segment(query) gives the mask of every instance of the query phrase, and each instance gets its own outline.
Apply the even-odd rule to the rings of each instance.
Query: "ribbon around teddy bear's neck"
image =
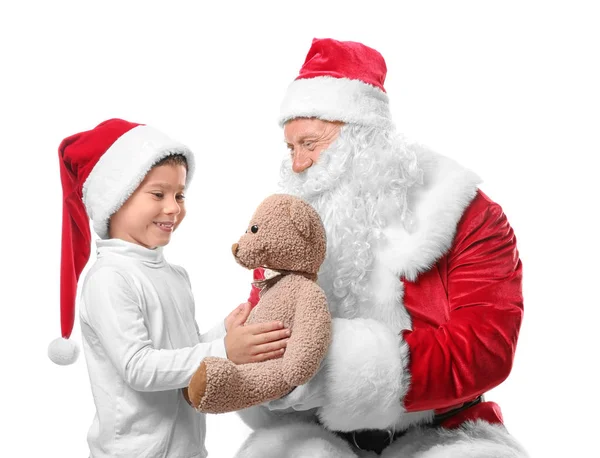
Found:
[[[266,288],[271,287],[285,276],[292,274],[300,275],[313,281],[316,281],[318,275],[314,274],[310,274],[296,271],[280,270],[265,268],[264,271],[264,279],[254,281],[253,284],[262,291]]]

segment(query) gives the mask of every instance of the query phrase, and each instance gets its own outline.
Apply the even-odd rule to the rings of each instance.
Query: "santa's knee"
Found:
[[[357,456],[345,441],[316,424],[312,423],[298,423],[255,430],[241,446],[235,458],[351,458]]]

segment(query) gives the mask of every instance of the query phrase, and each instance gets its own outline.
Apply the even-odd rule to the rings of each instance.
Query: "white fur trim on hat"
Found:
[[[279,121],[281,126],[291,119],[302,117],[314,117],[329,121],[338,121],[385,128],[392,128],[392,123],[387,93],[378,88],[358,80],[323,76],[307,79],[301,79],[293,81],[288,88],[281,107]]]
[[[108,238],[108,221],[111,215],[115,213],[133,193],[142,181],[153,165],[165,157],[174,154],[182,154],[186,157],[188,168],[186,179],[186,186],[190,183],[194,170],[195,162],[191,150],[184,145],[171,139],[161,132],[149,126],[141,125],[130,130],[117,139],[111,146],[100,158],[83,185],[83,199],[88,215],[93,222],[94,229],[100,238],[104,239]]]

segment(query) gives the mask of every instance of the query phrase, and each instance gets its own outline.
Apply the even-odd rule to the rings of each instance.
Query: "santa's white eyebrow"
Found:
[[[307,140],[313,141],[317,141],[318,137],[313,134],[308,134],[300,136],[299,136],[297,140],[298,143],[301,143]],[[288,144],[286,145],[291,145],[292,143],[287,140],[284,140],[284,143]]]

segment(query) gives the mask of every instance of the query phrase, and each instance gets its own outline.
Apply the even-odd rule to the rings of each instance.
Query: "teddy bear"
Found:
[[[283,322],[292,332],[282,357],[261,362],[237,365],[226,358],[210,357],[205,358],[193,376],[187,388],[186,396],[193,407],[204,413],[223,413],[239,410],[280,398],[290,392],[294,387],[304,384],[316,374],[327,351],[331,340],[331,317],[324,291],[317,284],[317,273],[324,260],[326,251],[326,239],[324,227],[318,214],[308,203],[294,196],[283,194],[274,194],[265,199],[257,208],[246,231],[232,249],[236,262],[248,269],[265,268],[265,279],[259,283],[260,299],[247,318],[247,324],[277,320]]]

